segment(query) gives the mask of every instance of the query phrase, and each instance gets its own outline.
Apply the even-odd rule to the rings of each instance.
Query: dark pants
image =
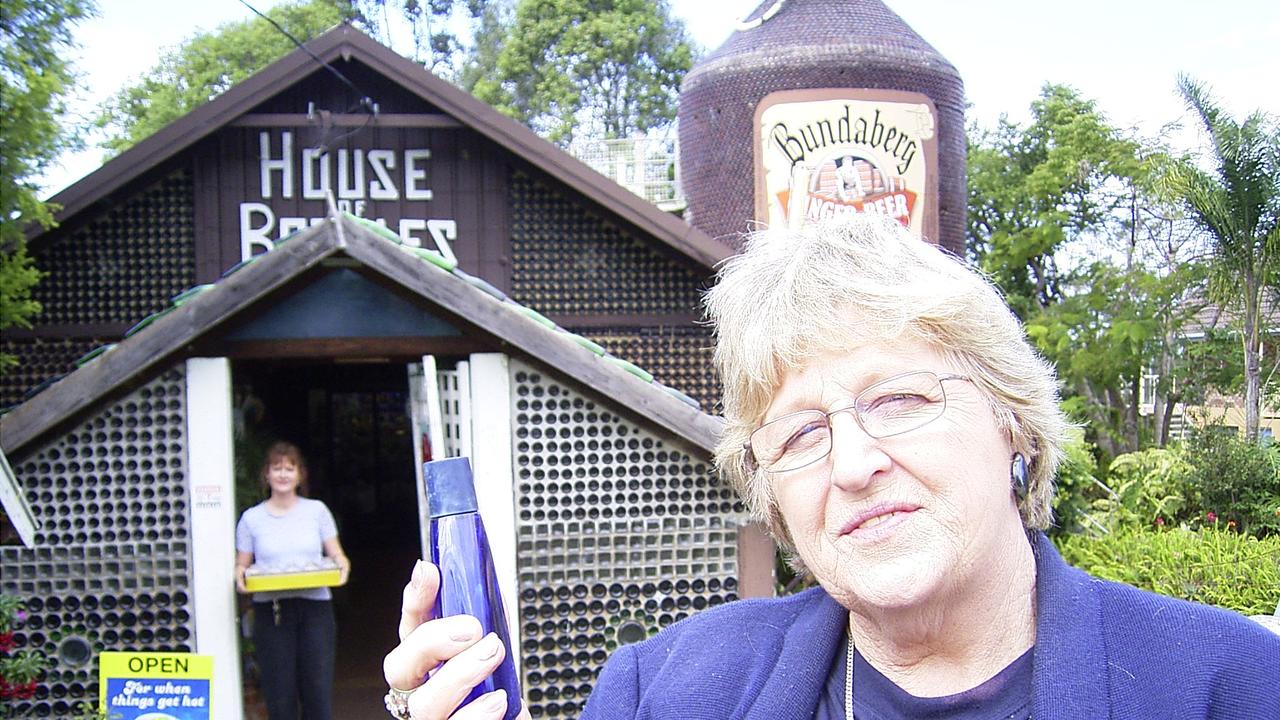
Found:
[[[291,598],[270,602],[255,602],[253,635],[262,688],[270,720],[331,720],[336,637],[336,627],[331,602]]]

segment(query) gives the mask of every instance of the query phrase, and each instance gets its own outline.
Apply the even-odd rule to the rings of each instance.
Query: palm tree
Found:
[[[1263,314],[1265,296],[1275,294],[1280,275],[1280,131],[1274,119],[1257,109],[1239,125],[1212,99],[1204,85],[1184,75],[1178,78],[1178,90],[1207,133],[1212,149],[1207,172],[1189,163],[1178,164],[1169,174],[1167,188],[1182,202],[1211,242],[1212,256],[1211,298],[1225,306],[1235,306],[1241,310],[1244,357],[1246,438],[1256,442],[1259,435],[1262,337],[1267,319]]]

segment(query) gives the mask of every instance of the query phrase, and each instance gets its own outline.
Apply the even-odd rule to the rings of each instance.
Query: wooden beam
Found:
[[[338,127],[362,127],[407,128],[459,128],[464,127],[463,123],[450,116],[442,114],[386,113],[373,116],[366,114],[344,113],[332,113],[327,116],[327,124]],[[321,116],[298,113],[261,113],[244,115],[227,124],[237,127],[287,128],[317,126],[322,124]]]
[[[357,360],[418,361],[426,354],[466,356],[472,353],[495,351],[495,346],[479,338],[462,336],[457,337],[336,338],[328,339],[305,339],[219,342],[216,349],[222,355],[235,359],[316,359]]]

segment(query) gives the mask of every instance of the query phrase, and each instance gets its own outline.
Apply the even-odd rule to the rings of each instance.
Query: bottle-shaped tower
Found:
[[[856,212],[873,212],[897,218],[915,233],[957,251],[963,250],[966,192],[963,84],[955,68],[880,0],[763,0],[725,43],[694,66],[683,81],[679,111],[680,169],[692,225],[732,245],[754,220],[771,226],[794,225]]]

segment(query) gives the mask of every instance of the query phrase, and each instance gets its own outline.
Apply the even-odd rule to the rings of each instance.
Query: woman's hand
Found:
[[[333,559],[340,571],[340,576],[338,586],[342,586],[346,584],[349,578],[351,567],[351,563],[349,559],[346,555],[341,555]]]
[[[480,621],[470,616],[454,616],[427,621],[435,602],[440,580],[438,569],[429,562],[419,561],[413,572],[411,582],[404,588],[399,629],[400,644],[387,655],[384,661],[384,675],[390,687],[408,693],[408,707],[412,720],[471,720],[502,718],[507,708],[506,691],[498,690],[482,696],[455,714],[455,710],[475,686],[491,675],[504,658],[505,648],[495,633],[482,637]],[[523,720],[530,718],[527,706],[518,715]]]
[[[351,563],[344,551],[337,536],[324,540],[323,545],[324,555],[332,559],[340,571],[340,575],[338,586],[342,586],[346,584],[348,580],[351,567]]]
[[[235,561],[234,577],[237,591],[242,594],[247,594],[248,591],[245,585],[245,578],[246,572],[253,562],[254,556],[252,552],[237,551]]]

